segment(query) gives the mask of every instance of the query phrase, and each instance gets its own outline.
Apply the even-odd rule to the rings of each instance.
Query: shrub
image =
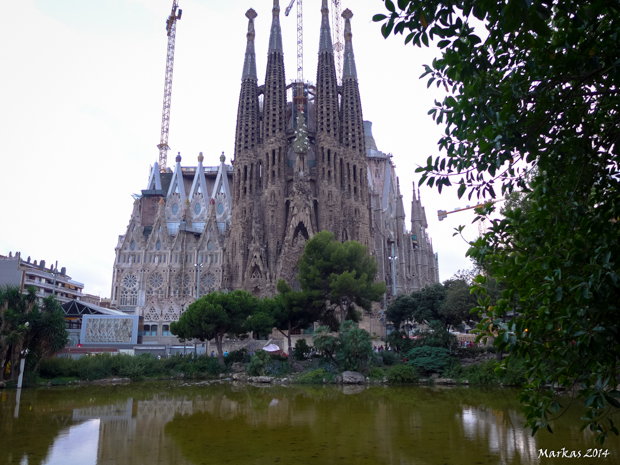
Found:
[[[241,349],[234,351],[229,352],[228,356],[225,360],[227,364],[238,363],[249,363],[250,359],[250,356],[248,352],[245,348],[241,348]]]
[[[266,376],[281,376],[290,373],[290,366],[288,362],[271,360],[271,363],[266,366],[265,371]]]
[[[414,383],[418,381],[418,376],[417,372],[414,367],[407,365],[399,364],[388,368],[387,373],[388,384],[405,384]]]
[[[499,376],[502,383],[509,386],[523,386],[526,382],[526,371],[525,360],[521,357],[511,355],[507,361],[505,369],[501,371]]]
[[[262,350],[258,350],[251,358],[250,362],[247,368],[247,373],[251,376],[265,376],[267,366],[272,362],[272,358],[266,351]]]
[[[306,359],[306,354],[310,354],[311,350],[310,345],[309,347],[305,338],[302,338],[297,340],[293,351],[293,355],[295,360],[301,361]]]
[[[422,346],[413,349],[408,352],[407,357],[409,360],[408,364],[412,366],[421,372],[442,372],[447,367],[450,360],[450,356],[448,350],[441,347]]]
[[[332,383],[335,379],[334,374],[327,371],[323,369],[317,369],[306,373],[297,379],[297,382],[303,384],[322,384],[324,379],[328,382]]]
[[[40,365],[40,376],[43,378],[49,379],[61,377],[77,377],[77,372],[75,369],[75,360],[65,357],[61,357],[59,358],[51,358],[43,360]]]
[[[340,343],[337,352],[337,360],[342,370],[349,370],[358,371],[363,367],[367,366],[373,357],[373,352],[372,345],[369,333],[365,330],[358,327],[356,323],[352,321],[346,321],[340,325],[340,330],[339,339]]]
[[[400,361],[400,358],[398,354],[392,351],[383,351],[378,354],[378,355],[382,357],[383,361],[384,364],[388,366],[394,365]]]
[[[463,379],[467,379],[470,385],[483,385],[498,384],[498,379],[495,373],[495,360],[489,360],[483,363],[471,365],[463,369]]]
[[[368,376],[371,379],[383,379],[385,375],[385,371],[379,368],[375,367],[376,368],[373,368],[369,371]]]

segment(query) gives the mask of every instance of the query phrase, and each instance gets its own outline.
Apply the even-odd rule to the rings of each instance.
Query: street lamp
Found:
[[[204,264],[205,263],[197,263],[193,265],[196,267],[197,271],[197,279],[196,296],[197,301],[200,297],[200,271]]]
[[[393,292],[393,296],[396,296],[396,289],[395,268],[395,260],[399,257],[395,256],[394,246],[394,242],[395,242],[393,238],[389,238],[388,240],[388,244],[391,244],[391,256],[387,258],[391,261],[392,265],[392,276]]]

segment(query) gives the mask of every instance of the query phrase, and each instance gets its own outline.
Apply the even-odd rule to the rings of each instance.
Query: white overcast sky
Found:
[[[0,115],[2,178],[0,185],[1,213],[0,254],[21,251],[23,256],[65,266],[72,278],[85,284],[85,292],[109,298],[115,247],[119,234],[124,234],[132,209],[132,194],[146,188],[150,165],[158,158],[167,38],[164,26],[173,0],[21,0],[4,4],[6,12],[0,34],[4,45],[0,48],[2,103]],[[178,24],[171,111],[169,161],[180,151],[185,165],[195,164],[198,153],[204,152],[206,165],[216,165],[223,150],[229,163],[233,150],[236,116],[247,29],[246,9],[256,9],[256,45],[259,85],[264,79],[272,0],[178,0],[184,14]],[[437,143],[444,129],[426,116],[435,99],[442,99],[441,91],[417,79],[438,52],[404,45],[402,35],[385,41],[371,16],[384,10],[382,0],[342,0],[342,7],[353,10],[352,31],[364,118],[373,122],[373,133],[380,151],[394,154],[408,223],[413,182],[419,179],[414,169],[437,152]],[[437,209],[452,210],[474,202],[458,200],[455,189],[438,193],[436,189],[420,188],[435,251],[439,253],[440,279],[444,280],[471,264],[465,255],[468,246],[460,237],[451,237],[456,226],[467,223],[468,240],[478,235],[471,211],[456,214],[439,223]],[[304,77],[315,82],[321,0],[304,0]],[[280,0],[287,81],[296,77],[296,15],[283,16],[289,0]]]

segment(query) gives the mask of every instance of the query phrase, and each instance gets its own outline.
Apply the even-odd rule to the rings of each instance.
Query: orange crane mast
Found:
[[[160,172],[165,173],[167,169],[167,151],[171,149],[168,144],[171,98],[173,71],[176,32],[176,22],[181,19],[182,14],[182,10],[178,8],[177,0],[173,0],[171,12],[166,22],[166,28],[168,39],[165,78],[165,82],[163,104],[160,142],[157,147],[159,148],[159,166]]]

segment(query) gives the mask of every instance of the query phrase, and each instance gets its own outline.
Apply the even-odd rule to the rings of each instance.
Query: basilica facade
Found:
[[[381,308],[396,294],[411,292],[438,281],[438,263],[428,236],[425,211],[414,185],[410,224],[406,224],[400,186],[391,155],[379,151],[372,135],[372,123],[363,120],[353,47],[350,9],[344,12],[345,28],[344,70],[341,85],[337,80],[327,5],[323,0],[316,84],[302,83],[286,84],[278,0],[274,0],[265,81],[259,86],[256,66],[254,21],[257,15],[251,8],[246,14],[248,21],[247,44],[243,67],[234,145],[234,158],[229,165],[223,153],[218,164],[205,166],[202,152],[197,158],[197,163],[184,164],[179,153],[174,168],[161,173],[157,163],[152,166],[146,187],[135,201],[127,231],[118,240],[113,274],[112,299],[118,309],[144,316],[145,339],[154,338],[160,342],[174,342],[169,333],[170,324],[197,298],[215,290],[245,289],[258,296],[275,295],[277,281],[282,278],[296,288],[297,264],[307,241],[319,231],[330,230],[338,241],[356,240],[365,245],[378,264],[378,279],[386,282],[388,290]]]

